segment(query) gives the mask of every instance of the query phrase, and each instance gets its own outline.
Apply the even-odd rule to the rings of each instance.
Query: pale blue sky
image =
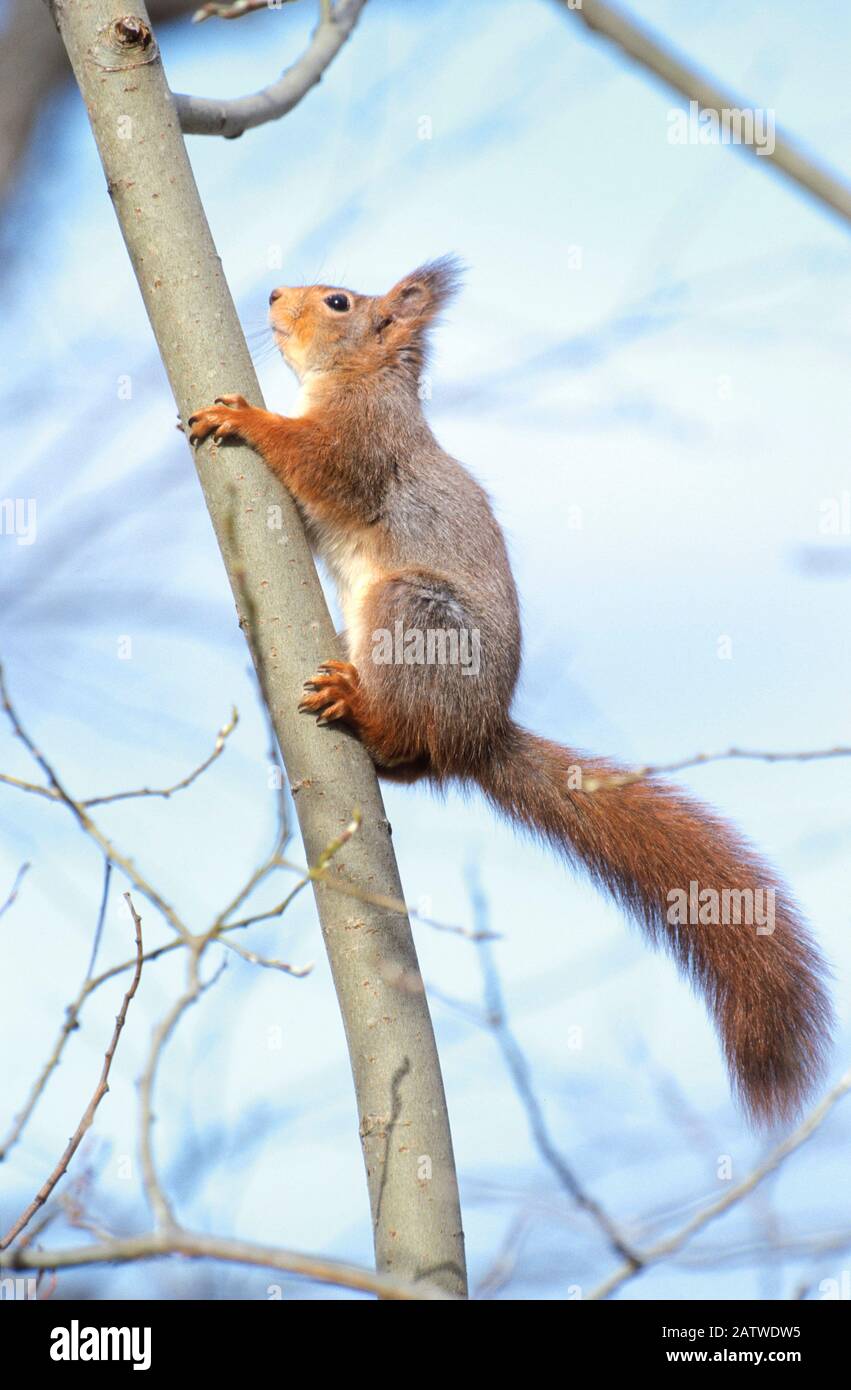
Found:
[[[824,502],[851,493],[848,441],[849,268],[846,235],[835,220],[754,159],[729,149],[668,143],[669,96],[545,0],[415,6],[371,0],[356,36],[318,89],[285,121],[229,142],[192,139],[189,152],[246,330],[260,330],[271,285],[316,278],[377,292],[422,260],[453,250],[470,266],[465,288],[437,335],[430,416],[439,439],[487,485],[508,539],[523,599],[526,662],[517,712],[525,724],[566,743],[638,761],[667,761],[732,744],[794,750],[849,742],[848,566],[821,574],[813,561],[847,556],[849,537],[820,530]],[[4,321],[6,420],[17,419],[6,493],[38,499],[37,543],[2,536],[2,655],[21,714],[80,795],[174,780],[204,755],[234,702],[244,716],[225,756],[197,787],[168,803],[132,803],[102,812],[103,825],[200,927],[264,850],[273,830],[263,731],[213,537],[78,101],[70,92],[53,103],[15,215]],[[640,1240],[719,1193],[717,1155],[731,1154],[735,1179],[764,1148],[737,1117],[703,1006],[606,903],[473,802],[393,788],[386,795],[408,899],[442,921],[470,923],[465,871],[475,860],[490,896],[506,998],[557,1139],[591,1189]],[[191,1224],[367,1261],[369,1228],[347,1059],[312,903],[303,895],[283,923],[256,939],[263,950],[318,967],[305,982],[253,971],[236,960],[173,1043],[158,1103],[161,1154],[177,1154],[178,1120],[192,1123],[199,1147],[173,1176],[179,1212]],[[462,1181],[471,1270],[482,1275],[518,1207],[532,1214],[514,1285],[519,1296],[562,1297],[569,1283],[591,1288],[613,1264],[537,1160],[491,1039],[438,999],[434,1007]],[[57,807],[0,794],[0,901],[22,858],[35,863],[15,910],[0,923],[0,1007],[7,1056],[2,1112],[16,1109],[84,970],[100,889],[99,857]],[[643,17],[840,170],[848,150],[847,59],[851,14],[838,0],[820,7],[818,27],[803,6],[644,0]],[[848,1064],[848,764],[837,761],[804,765],[718,764],[681,780],[737,820],[789,877],[834,965],[841,1026],[832,1074]],[[838,1276],[837,1260],[789,1262],[765,1276],[744,1257],[715,1268],[714,1251],[761,1240],[775,1218],[785,1239],[851,1226],[843,1160],[851,1118],[840,1110],[760,1200],[711,1230],[679,1263],[648,1272],[624,1297],[788,1296],[798,1282]],[[259,86],[298,51],[313,9],[304,4],[230,25],[170,29],[162,48],[173,88],[228,96]],[[170,964],[147,971],[99,1120],[103,1209],[121,1230],[144,1221],[136,1179],[121,1179],[120,1155],[134,1151],[134,1086],[152,1026],[180,981]],[[3,1209],[17,1208],[41,1182],[91,1091],[120,990],[92,1002],[35,1124],[3,1172]],[[451,998],[477,1002],[481,978],[469,943],[416,928],[426,980]],[[193,1287],[199,1273],[133,1271],[102,1277],[101,1295]],[[115,882],[103,962],[125,958],[131,936]],[[295,387],[275,357],[260,353],[267,401],[285,411]],[[210,1288],[263,1297],[265,1274],[222,1273]],[[27,775],[23,751],[0,733],[0,769]],[[131,376],[132,400],[118,399],[117,379]],[[123,635],[132,637],[132,660],[117,659]]]

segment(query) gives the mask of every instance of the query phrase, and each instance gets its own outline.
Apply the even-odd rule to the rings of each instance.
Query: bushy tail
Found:
[[[674,787],[649,778],[618,783],[625,770],[603,760],[590,760],[513,725],[479,779],[484,793],[498,808],[543,837],[586,871],[643,925],[651,941],[667,947],[691,981],[702,991],[718,1028],[734,1088],[751,1117],[763,1123],[793,1116],[822,1073],[832,1027],[832,1010],[825,986],[826,966],[785,886],[731,826]]]

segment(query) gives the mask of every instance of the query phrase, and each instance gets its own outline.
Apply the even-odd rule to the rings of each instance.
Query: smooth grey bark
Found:
[[[240,98],[216,99],[174,93],[174,99],[184,133],[226,136],[232,138],[252,128],[281,118],[297,105],[311,88],[321,81],[322,76],[354,29],[367,0],[329,0],[320,7],[320,18],[305,52],[273,82],[259,91]]]
[[[262,405],[259,387],[203,210],[147,13],[138,2],[130,11],[117,0],[49,0],[89,114],[114,206],[182,418],[227,391]],[[316,899],[351,1056],[372,1212],[377,1268],[408,1280],[427,1279],[455,1296],[466,1294],[463,1236],[448,1117],[434,1037],[408,917],[315,883]],[[291,785],[309,864],[315,863],[360,808],[362,826],[334,857],[331,870],[372,894],[403,898],[376,774],[366,753],[352,738],[295,713],[302,684],[338,646],[297,510],[285,491],[251,450],[204,446],[195,454],[198,473],[244,629],[259,673]]]

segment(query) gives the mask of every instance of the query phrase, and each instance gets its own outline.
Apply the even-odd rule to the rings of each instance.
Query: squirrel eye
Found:
[[[348,297],[344,294],[338,293],[334,293],[325,297],[324,303],[337,312],[344,312],[348,310],[350,306]]]

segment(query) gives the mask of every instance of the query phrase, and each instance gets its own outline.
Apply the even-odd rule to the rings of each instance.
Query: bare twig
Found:
[[[305,875],[283,901],[271,908],[234,922],[223,922],[229,910],[234,910],[234,903],[218,915],[202,940],[234,949],[234,942],[228,941],[226,933],[245,930],[261,922],[269,922],[282,915],[296,896],[313,880],[319,880],[344,897],[360,899],[399,913],[403,912],[436,931],[447,931],[468,941],[499,941],[499,931],[481,931],[444,922],[438,922],[400,901],[371,892],[341,878],[331,877],[326,870],[308,870],[285,859],[274,859],[275,866]],[[82,987],[81,994],[68,1006],[67,1014],[75,1021],[65,1025],[60,1037],[61,1042],[74,1029],[76,1017],[85,999],[103,984],[132,967],[134,960],[121,960],[120,965],[113,965]],[[261,965],[284,971],[295,979],[302,979],[314,969],[313,961],[301,966],[286,965],[282,960],[270,960],[245,949],[236,949],[236,953],[254,965]],[[184,947],[188,942],[176,939],[145,952],[145,965]],[[406,981],[399,972],[386,971],[384,977],[400,988],[406,987]],[[267,874],[271,859],[252,875],[251,888]],[[449,1000],[436,989],[430,993],[465,1012],[471,1012],[468,1006]],[[423,979],[416,973],[416,990],[423,993]],[[484,1016],[477,1012],[476,1021],[484,1027],[489,1026]],[[246,887],[239,895],[239,902],[251,891]],[[59,1056],[54,1055],[50,1065],[55,1066]],[[0,1146],[0,1163],[4,1157],[4,1149]]]
[[[0,701],[14,732],[43,772],[49,784],[48,788],[37,788],[14,782],[28,790],[39,790],[42,794],[54,792],[53,798],[64,804],[77,821],[80,827],[98,846],[109,861],[123,872],[137,890],[156,907],[179,936],[186,939],[189,933],[175,911],[140,873],[131,859],[122,854],[103,833],[89,815],[84,804],[72,797],[60,780],[53,767],[39,750],[24,728],[11,701],[2,665],[0,663]],[[15,779],[3,778],[8,782]]]
[[[220,911],[212,926],[210,934],[219,931],[230,916],[249,898],[256,888],[281,866],[281,857],[291,835],[288,816],[284,777],[277,748],[275,730],[269,712],[262,654],[257,644],[252,644],[256,653],[257,664],[255,671],[258,688],[260,709],[266,726],[269,743],[269,760],[279,777],[276,792],[276,831],[271,851],[247,879],[225,908]],[[245,582],[244,565],[240,562],[236,577],[246,617],[246,629],[250,637],[252,621],[256,618],[256,607],[249,587]],[[234,546],[239,547],[234,535]]]
[[[691,63],[654,38],[650,31],[632,20],[623,12],[602,0],[585,0],[579,5],[568,0],[557,0],[562,9],[584,22],[589,29],[614,43],[631,59],[637,62],[667,86],[698,103],[701,109],[718,113],[740,109],[743,103],[708,79]],[[741,147],[753,154],[757,153],[787,177],[841,217],[846,222],[851,222],[851,190],[846,183],[808,156],[787,136],[775,131],[773,147],[746,144]]]
[[[157,1073],[163,1050],[179,1021],[189,1007],[219,979],[223,966],[206,982],[201,982],[199,970],[200,958],[210,937],[195,937],[188,945],[187,987],[154,1029],[148,1060],[139,1083],[139,1146],[144,1189],[157,1227],[171,1230],[177,1224],[170,1205],[159,1179],[153,1154],[153,1126],[156,1118],[153,1109],[153,1094]]]
[[[87,1214],[86,1200],[95,1177],[94,1164],[90,1162],[78,1173],[59,1199],[59,1208],[70,1226],[94,1236],[98,1241],[106,1241],[115,1238],[114,1231],[106,1229]]]
[[[78,1026],[79,1010],[89,991],[85,985],[77,997],[66,1009],[65,1018],[50,1056],[33,1084],[23,1107],[13,1118],[10,1128],[0,1147],[0,1162],[4,1161],[12,1148],[18,1141],[36,1106],[53,1072],[58,1065],[67,1039]],[[122,968],[128,968],[134,962],[128,962]]]
[[[453,1301],[452,1296],[425,1280],[412,1282],[376,1273],[364,1268],[300,1252],[258,1245],[249,1242],[197,1234],[177,1227],[77,1248],[50,1250],[13,1249],[0,1256],[0,1268],[54,1270],[106,1264],[117,1264],[176,1255],[274,1269],[312,1281],[374,1294],[386,1300]]]
[[[819,1259],[829,1254],[834,1255],[851,1247],[851,1231],[826,1234],[815,1232],[804,1233],[796,1237],[780,1233],[769,1239],[758,1239],[731,1245],[708,1245],[701,1249],[681,1252],[678,1257],[680,1267],[695,1269],[773,1261],[783,1258],[795,1260]]]
[[[527,1210],[522,1210],[514,1214],[500,1247],[488,1268],[479,1280],[475,1292],[475,1297],[481,1299],[494,1297],[509,1284],[515,1271],[522,1248],[531,1226],[531,1213]]]
[[[58,1203],[47,1203],[38,1220],[33,1221],[22,1235],[16,1247],[16,1251],[20,1251],[31,1246],[41,1235],[60,1215],[61,1207]]]
[[[230,720],[219,729],[213,750],[208,757],[184,778],[168,787],[160,789],[143,788],[117,792],[79,800],[76,804],[84,808],[125,800],[149,797],[168,799],[177,792],[191,786],[221,755],[224,750],[226,740],[236,727],[239,717],[234,707]],[[65,799],[56,786],[46,786],[24,780],[8,774],[0,774],[0,782],[54,801],[61,801]]]
[[[315,967],[315,962],[308,962],[302,966],[294,966],[289,963],[266,957],[256,952],[244,948],[217,932],[215,938],[219,944],[231,950],[242,959],[251,964],[285,973],[295,978],[303,978],[312,973]]]
[[[12,1148],[18,1141],[61,1058],[66,1043],[71,1034],[79,1027],[79,1018],[82,1007],[89,995],[109,980],[136,966],[138,957],[135,957],[109,968],[94,978],[86,977],[75,999],[66,1007],[64,1019],[51,1052],[32,1086],[22,1109],[14,1116],[10,1129],[0,1145],[0,1162],[4,1162]],[[143,954],[143,965],[155,960],[168,951],[182,947],[186,943],[181,939],[175,939],[160,947]]]
[[[119,972],[115,970],[103,973],[95,983],[92,978],[106,913],[112,869],[111,861],[105,858],[103,887],[87,972],[77,997],[66,1009],[64,1021],[51,1054],[32,1086],[24,1107],[14,1116],[10,1130],[0,1146],[0,1163],[6,1158],[10,1150],[19,1139],[52,1073],[58,1064],[66,1041],[79,1024],[79,1012],[85,999],[99,983]],[[137,956],[125,963],[124,968],[133,968],[137,963]]]
[[[728,1211],[757,1188],[762,1181],[777,1170],[786,1159],[806,1143],[841,1099],[851,1090],[851,1070],[849,1070],[804,1120],[798,1128],[773,1150],[742,1182],[731,1188],[715,1202],[704,1208],[678,1230],[655,1245],[641,1252],[639,1268],[626,1264],[604,1281],[589,1297],[595,1299],[606,1299],[643,1269],[677,1252],[699,1231]]]
[[[52,1050],[31,1088],[24,1106],[14,1117],[11,1127],[0,1147],[0,1163],[6,1159],[12,1147],[17,1143],[37,1104],[53,1072],[59,1064],[66,1043],[71,1034],[79,1028],[79,1016],[85,1000],[98,988],[109,980],[136,966],[136,957],[109,968],[96,977],[85,979],[76,997],[65,1009],[65,1016]],[[158,959],[161,955],[184,946],[184,940],[176,939],[143,954],[143,965]]]
[[[259,0],[228,0],[224,3],[214,0],[208,0],[191,17],[193,23],[199,23],[211,18],[216,18],[224,20],[231,20],[240,18],[247,14],[261,10],[268,10],[272,8],[280,8],[286,3],[294,3],[294,0]]]
[[[104,858],[104,875],[101,899],[89,961],[85,977],[85,982],[92,978],[101,941],[108,902],[112,871],[112,864],[109,858]]]
[[[228,929],[242,928],[279,917],[306,885],[312,882],[320,882],[336,893],[400,915],[406,915],[433,929],[473,941],[498,940],[500,935],[490,930],[471,929],[460,925],[439,922],[398,899],[387,895],[374,893],[328,872],[327,865],[323,867],[305,868],[286,859],[279,859],[279,866],[302,875],[302,879],[281,902],[272,908],[229,924]]]
[[[0,1145],[0,1164],[7,1157],[11,1149],[18,1141],[61,1058],[67,1040],[78,1027],[81,1010],[87,998],[105,983],[135,966],[137,959],[131,958],[108,968],[95,977],[87,976],[74,1000],[66,1007],[64,1019],[49,1057],[32,1086],[24,1106],[15,1116],[9,1131]],[[238,952],[251,963],[278,969],[295,978],[306,977],[314,967],[312,962],[302,966],[288,965],[284,962],[270,961],[249,951]],[[174,951],[188,946],[187,938],[175,938],[143,954],[143,965],[147,965]],[[221,925],[206,935],[221,945],[230,945],[223,934],[239,928],[242,924],[236,923],[231,925]]]
[[[280,118],[293,109],[319,81],[351,34],[367,0],[338,0],[337,5],[322,5],[319,20],[306,50],[297,61],[284,71],[278,79],[256,93],[233,99],[205,98],[179,94],[175,96],[182,131],[189,134],[218,135],[231,139],[249,129]]]
[[[26,874],[32,866],[29,862],[24,862],[19,868],[15,877],[12,887],[6,900],[0,907],[0,919],[11,908],[17,899],[21,884]]]
[[[14,1117],[9,1130],[0,1145],[0,1164],[4,1161],[21,1136],[62,1056],[68,1038],[78,1028],[80,1012],[87,998],[107,981],[135,966],[136,957],[110,967],[94,978],[93,971],[105,915],[113,860],[105,854],[104,885],[88,970],[76,997],[66,1008],[64,1019],[51,1052],[30,1090],[23,1107]],[[251,924],[251,919],[227,925],[222,920],[240,905],[257,884],[274,868],[281,865],[280,853],[289,834],[283,798],[278,797],[278,826],[273,851],[226,909],[219,915],[208,933],[198,941],[216,940],[234,950],[250,963],[279,970],[300,979],[311,972],[314,963],[298,966],[263,957],[257,953],[239,948],[225,939],[223,934]],[[180,937],[146,952],[143,957],[143,963],[152,962],[195,939],[186,929]],[[326,852],[326,863],[350,836],[343,834]],[[36,788],[57,801],[64,801],[66,797],[58,795],[49,787]],[[232,730],[230,725],[220,731],[219,738],[224,738]],[[13,893],[19,884],[26,866],[21,866]],[[279,916],[285,904],[268,916]],[[203,765],[208,767],[216,751]],[[263,920],[267,914],[260,914],[257,920]],[[2,668],[0,668],[0,689],[2,685]],[[10,706],[6,691],[7,711]],[[12,895],[5,906],[11,905]]]
[[[124,894],[133,920],[137,952],[136,968],[130,985],[124,996],[109,1045],[105,1054],[101,1075],[94,1093],[78,1125],[58,1163],[25,1211],[20,1216],[0,1242],[0,1250],[6,1249],[26,1226],[32,1217],[46,1201],[66,1171],[84,1136],[91,1126],[98,1107],[109,1089],[108,1080],[113,1059],[126,1018],[129,1005],[135,995],[141,978],[143,950],[141,930],[141,920],[136,912],[129,894]]]
[[[283,857],[283,836],[288,833],[285,820],[272,853],[252,874],[238,894],[217,916],[208,934],[219,936],[222,931],[241,929],[282,916],[295,898],[312,882],[319,882],[344,896],[412,918],[437,930],[472,940],[498,939],[498,934],[489,931],[483,938],[479,932],[461,926],[435,921],[398,899],[385,895],[374,893],[328,872],[332,860],[357,832],[362,820],[360,809],[356,807],[347,825],[320,853],[313,868],[307,869]],[[301,874],[301,879],[280,903],[271,908],[232,922],[227,921],[273,869],[284,869]]]
[[[144,788],[114,793],[87,799],[80,804],[89,807],[124,800],[147,797],[168,799],[174,794],[191,786],[221,755],[225,748],[226,741],[239,722],[238,710],[234,706],[229,720],[218,730],[213,750],[206,759],[185,777],[167,788],[157,789]]]
[[[49,787],[20,778],[10,774],[0,773],[0,783],[55,801],[61,800],[57,793]]]
[[[534,1089],[529,1065],[509,1026],[500,984],[489,946],[481,935],[488,922],[488,905],[475,872],[471,870],[467,876],[475,918],[479,926],[479,957],[483,972],[487,1021],[497,1041],[523,1107],[536,1148],[563,1188],[580,1208],[587,1213],[604,1236],[609,1246],[621,1256],[633,1270],[640,1266],[643,1257],[633,1249],[614,1221],[598,1201],[587,1192],[583,1184],[556,1146],[549,1132],[541,1106]]]
[[[582,783],[582,791],[589,792],[612,789],[640,781],[653,776],[670,774],[709,763],[726,760],[757,760],[769,763],[792,762],[804,762],[847,757],[851,756],[851,746],[837,745],[831,748],[820,750],[786,751],[751,750],[734,747],[714,753],[701,753],[667,764],[646,765],[609,775],[584,777]]]

